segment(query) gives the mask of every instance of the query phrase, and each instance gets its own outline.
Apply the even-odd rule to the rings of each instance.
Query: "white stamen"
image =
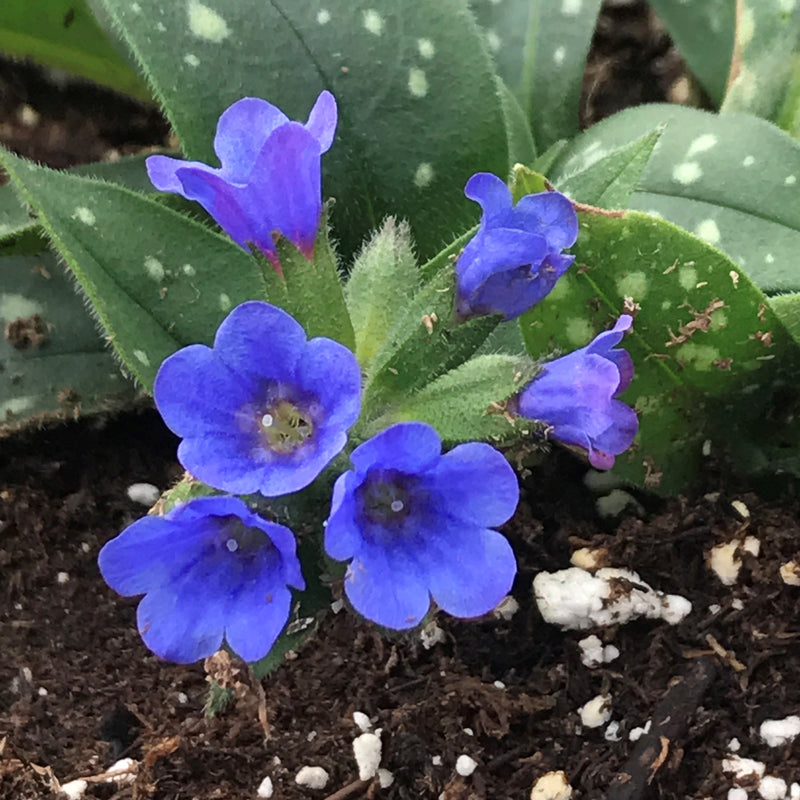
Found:
[[[238,542],[233,538],[231,538],[226,541],[226,547],[229,552],[236,552],[239,546]]]
[[[261,423],[262,427],[269,427],[273,425],[274,419],[271,414],[267,413],[262,416]]]
[[[400,500],[396,500],[391,503],[390,507],[393,512],[400,512],[404,507],[404,503]]]

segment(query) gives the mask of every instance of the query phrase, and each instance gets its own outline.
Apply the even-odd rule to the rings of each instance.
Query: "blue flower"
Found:
[[[186,664],[208,656],[220,648],[224,637],[230,648],[246,661],[257,661],[269,652],[289,618],[292,600],[290,588],[305,589],[293,533],[284,526],[266,521],[248,508],[240,499],[228,497],[207,497],[189,501],[162,516],[147,516],[136,521],[103,547],[98,558],[102,576],[113,590],[125,596],[145,594],[137,609],[138,630],[148,648],[163,659]]]
[[[219,326],[213,348],[197,344],[181,349],[163,362],[154,382],[155,403],[169,428],[182,438],[177,457],[186,469],[210,486],[235,494],[259,493],[270,497],[294,492],[306,487],[345,446],[348,431],[360,413],[360,369],[353,353],[340,344],[324,337],[308,340],[301,326],[288,313],[265,302],[249,301],[235,308]]]
[[[477,173],[470,178],[465,187],[465,195],[481,205],[483,212],[478,232],[464,249],[456,264],[457,289],[456,296],[456,313],[463,319],[480,315],[503,314],[506,321],[515,318],[543,299],[574,260],[574,256],[561,254],[561,250],[575,243],[578,233],[577,215],[569,199],[557,192],[546,192],[524,196],[514,207],[509,189],[501,179],[490,173]]]
[[[230,106],[219,119],[213,146],[222,166],[218,169],[199,162],[183,161],[163,156],[152,156],[145,160],[150,180],[157,189],[178,194],[200,203],[237,244],[246,249],[252,243],[280,270],[275,244],[276,233],[290,240],[307,258],[311,259],[321,214],[321,155],[330,148],[337,124],[337,108],[333,95],[324,90],[319,96],[305,125],[288,119],[278,108],[262,99],[246,97]]]
[[[638,419],[634,410],[616,397],[630,385],[635,367],[630,356],[624,349],[615,349],[634,322],[630,315],[622,314],[612,329],[597,335],[589,345],[545,364],[542,370],[516,399],[516,411],[523,417],[543,422],[551,428],[550,435],[561,442],[587,450],[590,463],[598,469],[609,469],[614,465],[615,456],[625,451],[632,443],[638,429]]]
[[[351,559],[344,582],[345,593],[356,610],[365,617],[387,628],[402,629],[417,626],[429,610],[431,595],[440,608],[457,617],[477,617],[493,609],[510,590],[517,566],[508,540],[492,528],[509,520],[517,505],[519,491],[515,473],[500,453],[485,443],[464,443],[442,456],[440,439],[433,427],[417,422],[395,424],[353,450],[351,458],[354,469],[339,476],[334,488],[331,513],[325,531],[325,549],[331,558],[342,561]]]

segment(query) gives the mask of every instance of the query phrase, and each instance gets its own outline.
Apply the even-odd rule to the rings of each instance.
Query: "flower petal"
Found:
[[[218,489],[235,494],[251,494],[259,491],[263,481],[264,463],[271,464],[272,453],[261,446],[256,434],[251,437],[206,434],[202,436],[184,438],[178,446],[178,459],[184,468],[200,480]]]
[[[149,179],[157,190],[183,194],[183,185],[176,172],[181,169],[211,171],[215,174],[216,170],[201,162],[181,160],[161,155],[147,157],[145,162]]]
[[[607,357],[609,352],[621,342],[626,332],[631,329],[633,322],[633,316],[622,313],[611,330],[600,332],[586,347],[587,352],[600,354]]]
[[[518,404],[520,416],[546,422],[551,425],[573,425],[587,432],[590,436],[601,433],[608,425],[607,420],[598,418],[609,408],[619,380],[619,373],[615,364],[600,356],[576,351],[545,365],[542,371],[520,394]]]
[[[639,420],[635,410],[620,400],[612,400],[608,416],[611,422],[607,429],[594,438],[594,447],[598,449],[617,456],[629,448],[638,432]]]
[[[196,528],[176,527],[163,517],[147,516],[137,520],[104,545],[98,556],[99,568],[105,582],[118,593],[124,596],[133,596],[145,593],[156,587],[170,582],[174,576],[181,574],[199,558],[196,548],[204,533]]]
[[[474,526],[492,527],[503,524],[513,515],[519,501],[519,489],[516,474],[504,456],[488,444],[473,442],[460,445],[442,456],[435,468],[426,477],[426,486],[439,497],[437,505],[442,512]]]
[[[260,98],[245,97],[229,106],[219,118],[214,143],[214,149],[222,165],[222,173],[226,179],[238,183],[247,183],[254,165],[263,145],[273,130],[289,121],[285,114],[272,104]]]
[[[512,199],[510,191],[506,183],[493,173],[475,173],[467,182],[464,192],[465,196],[481,205],[483,212],[481,225],[492,227],[496,224],[497,220],[503,218],[512,207]]]
[[[439,546],[439,554],[430,553],[429,586],[434,600],[444,611],[457,617],[470,618],[480,616],[489,612],[508,594],[512,586],[517,567],[512,549],[506,538],[496,531],[468,525],[460,519],[446,519],[444,515],[430,545],[436,542]]]
[[[323,426],[341,429],[349,428],[357,421],[360,411],[361,387],[361,371],[354,354],[346,347],[328,338],[315,338],[308,342],[296,368],[295,379],[304,392],[311,393],[325,410]]]
[[[318,140],[321,154],[327,152],[333,141],[337,125],[337,106],[334,96],[326,90],[321,92],[310,113],[305,128]]]
[[[239,429],[236,420],[236,411],[251,400],[253,390],[252,385],[232,372],[219,358],[217,353],[204,345],[192,345],[182,349],[165,359],[156,375],[153,392],[156,405],[167,426],[179,436],[196,436],[219,433],[236,433]]]
[[[422,472],[434,466],[441,453],[441,440],[435,429],[425,423],[415,422],[395,424],[376,435],[356,448],[350,456],[357,473],[363,476],[373,465],[386,465],[401,472],[414,473]]]
[[[223,362],[238,375],[245,379],[249,376],[291,382],[295,373],[296,365],[303,355],[306,344],[306,335],[301,325],[288,313],[277,307],[261,301],[248,301],[234,308],[221,324],[215,337],[214,348]]]
[[[229,182],[214,169],[202,166],[186,167],[177,170],[176,175],[182,187],[179,193],[188,199],[198,202],[227,234],[241,247],[248,249],[251,242],[267,253],[275,251],[271,233],[276,226],[265,216],[259,218],[255,223],[248,210],[252,203],[251,194],[246,186],[240,186]]]
[[[273,576],[262,576],[241,588],[226,621],[225,638],[231,649],[245,661],[254,662],[266,656],[286,625],[291,611],[292,593]]]
[[[417,563],[411,560],[399,549],[388,551],[382,547],[365,543],[349,566],[344,582],[345,593],[355,609],[365,617],[382,626],[393,629],[404,629],[413,627],[419,623],[430,608],[430,597],[427,585],[427,576]]]
[[[544,236],[547,240],[550,249],[557,250],[572,246],[577,239],[579,230],[577,214],[571,201],[563,194],[553,191],[548,191],[529,195],[520,199],[513,211],[514,226]],[[504,224],[509,225],[508,221]]]
[[[263,146],[255,164],[250,180],[251,185],[259,188],[258,203],[253,210],[267,218],[273,230],[277,230],[292,242],[309,259],[312,255],[322,208],[321,189],[320,145],[315,136],[299,123],[289,122],[273,132]]]
[[[206,657],[218,650],[222,643],[226,610],[224,602],[217,601],[221,596],[218,579],[212,570],[195,568],[184,574],[181,579],[168,583],[150,591],[139,604],[137,611],[137,620],[139,632],[148,648],[163,659],[179,663],[190,663]]]
[[[514,270],[521,266],[538,265],[548,252],[546,240],[539,235],[508,228],[494,228],[478,234],[465,248],[458,260],[456,270],[460,289],[466,294],[472,294],[490,277],[497,272]]]
[[[343,561],[350,559],[360,548],[364,536],[357,521],[357,512],[354,494],[361,482],[353,471],[348,471],[337,478],[333,489],[330,513],[325,525],[324,544],[327,555],[334,560]]]

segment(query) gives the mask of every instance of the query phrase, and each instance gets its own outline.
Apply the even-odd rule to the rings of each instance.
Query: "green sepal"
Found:
[[[288,239],[282,237],[277,240],[276,246],[286,287],[287,309],[304,328],[309,337],[325,336],[339,342],[352,350],[355,346],[355,336],[345,300],[336,257],[329,239],[327,222],[323,216],[314,247],[313,261],[309,261]]]
[[[363,248],[354,261],[345,289],[345,298],[353,325],[355,338],[355,354],[362,367],[367,367],[380,349],[404,308],[408,304],[419,289],[420,275],[413,249],[409,226],[390,217]]]
[[[409,398],[403,400],[369,426],[368,434],[374,434],[396,422],[416,420],[433,425],[445,442],[458,442],[472,440],[501,440],[513,438],[515,430],[515,421],[505,408],[505,401],[517,393],[533,379],[539,368],[528,358],[495,354],[477,356],[439,377]]]

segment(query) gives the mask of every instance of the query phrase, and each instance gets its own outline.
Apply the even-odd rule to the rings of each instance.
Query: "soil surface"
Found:
[[[165,489],[182,474],[175,458],[176,441],[153,411],[33,433],[2,441],[0,484],[0,799],[52,798],[61,784],[84,777],[89,783],[85,797],[190,800],[255,798],[260,782],[269,775],[278,800],[361,798],[471,800],[519,800],[547,771],[564,770],[578,800],[601,798],[725,798],[734,781],[721,767],[730,751],[764,762],[768,774],[800,782],[799,746],[768,747],[758,736],[760,722],[800,712],[799,588],[784,584],[778,569],[800,551],[800,516],[797,501],[759,499],[710,464],[701,492],[665,502],[642,496],[621,518],[600,518],[593,493],[584,485],[585,466],[558,450],[524,479],[520,510],[506,530],[520,562],[513,593],[520,607],[512,617],[465,623],[440,615],[441,640],[427,648],[417,634],[385,638],[347,612],[326,614],[318,635],[259,687],[238,663],[208,665],[235,690],[235,700],[213,717],[204,716],[209,684],[203,665],[179,666],[162,663],[143,647],[134,626],[136,600],[118,598],[100,579],[95,561],[99,547],[147,509],[129,499],[126,488],[140,481]],[[19,152],[59,167],[165,142],[168,130],[156,112],[86,86],[59,88],[32,68],[0,62],[0,139]],[[530,587],[536,573],[564,569],[580,547],[601,548],[607,564],[633,570],[655,588],[691,600],[692,612],[681,624],[642,621],[596,630],[565,632],[541,620]],[[685,72],[668,39],[641,3],[609,3],[601,20],[587,74],[583,116],[586,123],[633,102],[667,99]],[[384,742],[382,765],[395,775],[391,787],[359,782],[351,742],[361,732],[352,719],[356,710],[367,715]],[[741,569],[735,583],[726,587],[706,565],[711,547],[750,536],[759,540],[759,555],[740,550]],[[594,669],[583,665],[578,641],[592,632],[619,650],[619,658]],[[577,710],[598,695],[609,695],[611,727],[587,728]],[[294,778],[305,765],[324,767],[330,775],[324,790],[299,787]],[[103,771],[123,757],[132,759],[132,771],[109,783]],[[465,778],[454,769],[461,754],[475,759],[477,769]],[[739,779],[755,795],[755,780]]]

